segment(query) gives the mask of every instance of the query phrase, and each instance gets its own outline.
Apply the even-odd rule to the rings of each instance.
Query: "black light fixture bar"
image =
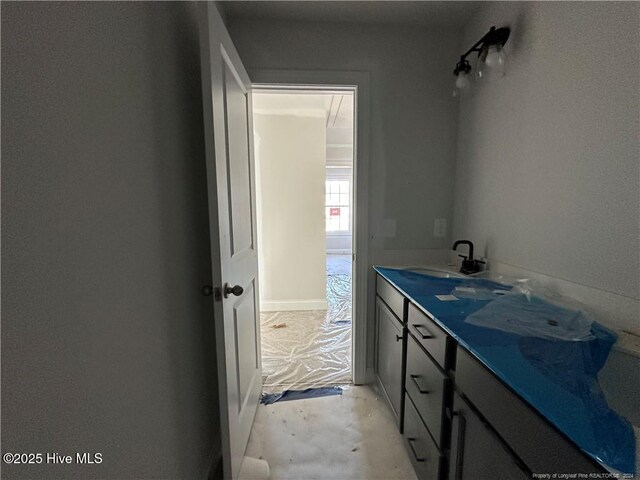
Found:
[[[508,39],[510,34],[510,28],[506,27],[497,28],[493,25],[488,32],[465,53],[461,55],[460,60],[456,65],[454,72],[456,76],[461,72],[468,72],[472,69],[466,58],[470,54],[477,51],[479,55],[483,48],[493,45],[497,45],[504,46]]]

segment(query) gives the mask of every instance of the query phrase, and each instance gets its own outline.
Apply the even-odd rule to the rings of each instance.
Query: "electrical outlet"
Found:
[[[434,222],[434,231],[433,236],[436,237],[445,237],[446,235],[447,221],[446,219],[435,219]]]

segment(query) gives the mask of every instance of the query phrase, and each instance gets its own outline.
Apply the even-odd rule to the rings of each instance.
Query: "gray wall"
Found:
[[[194,5],[187,3],[2,3],[2,452],[101,452],[103,464],[91,466],[2,466],[2,478],[204,478],[209,467],[219,425],[217,402],[211,299],[200,296],[200,287],[211,279],[207,210],[197,23]]]
[[[458,55],[459,31],[455,29],[428,30],[423,27],[291,22],[270,20],[228,19],[228,28],[235,45],[247,69],[364,71],[369,73],[370,154],[369,159],[369,230],[370,264],[420,263],[442,263],[447,257],[451,237],[448,230],[446,237],[433,237],[434,218],[451,219],[453,208],[453,176],[455,168],[457,105],[452,96],[452,63]],[[375,292],[372,272],[367,284],[368,292],[367,366],[373,368],[374,337],[373,318]],[[390,237],[383,230],[384,219],[395,220],[395,235]]]
[[[552,2],[520,3],[496,2],[487,5],[465,29],[463,46],[471,45],[492,25],[510,25],[513,33],[506,46],[508,53],[507,75],[500,81],[477,88],[472,97],[461,101],[455,191],[455,237],[471,238],[490,259],[635,299],[639,299],[640,253],[640,207],[639,94],[639,24],[640,4],[611,2]],[[637,329],[637,316],[628,324]]]
[[[440,249],[449,247],[450,237],[433,237],[434,218],[451,218],[457,113],[455,100],[451,97],[452,63],[458,54],[459,32],[455,30],[429,30],[421,27],[292,22],[268,20],[230,19],[228,26],[235,45],[247,69],[281,69],[363,71],[370,72],[370,148],[371,196],[369,204],[374,253],[378,250]],[[383,218],[396,220],[396,237],[382,239],[380,229]]]

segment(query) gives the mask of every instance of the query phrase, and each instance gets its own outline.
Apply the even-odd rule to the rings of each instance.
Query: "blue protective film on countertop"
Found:
[[[509,287],[484,279],[468,278],[436,278],[426,274],[390,268],[374,267],[378,272],[434,318],[436,322],[527,402],[588,454],[604,465],[622,472],[635,474],[635,436],[630,422],[619,415],[608,406],[597,379],[597,374],[604,364],[617,337],[614,333],[596,322],[591,323],[591,335],[588,340],[579,341],[562,340],[521,334],[472,324],[466,321],[469,316],[479,311],[493,301],[464,298],[452,301],[441,301],[434,295],[447,295],[461,285],[493,290],[509,290]],[[549,303],[548,314],[553,315],[560,307]],[[536,297],[535,302],[546,302]],[[517,315],[517,304],[513,311]]]

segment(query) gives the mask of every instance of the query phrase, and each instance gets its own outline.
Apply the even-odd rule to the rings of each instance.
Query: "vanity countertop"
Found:
[[[590,339],[578,341],[520,334],[481,325],[475,320],[485,312],[499,312],[484,317],[492,319],[503,316],[500,320],[508,323],[511,317],[532,316],[543,310],[546,323],[555,314],[578,313],[532,297],[538,308],[531,311],[525,299],[519,304],[518,295],[493,296],[487,299],[450,297],[456,287],[485,292],[508,291],[509,287],[488,280],[469,277],[459,278],[439,278],[406,269],[375,266],[376,271],[433,320],[526,402],[568,437],[582,450],[608,469],[628,473],[635,473],[635,437],[632,425],[608,406],[598,383],[597,374],[604,364],[616,338],[614,333],[596,322],[591,323]],[[513,305],[512,310],[494,308],[497,304]],[[508,298],[510,303],[498,302],[498,298]]]

